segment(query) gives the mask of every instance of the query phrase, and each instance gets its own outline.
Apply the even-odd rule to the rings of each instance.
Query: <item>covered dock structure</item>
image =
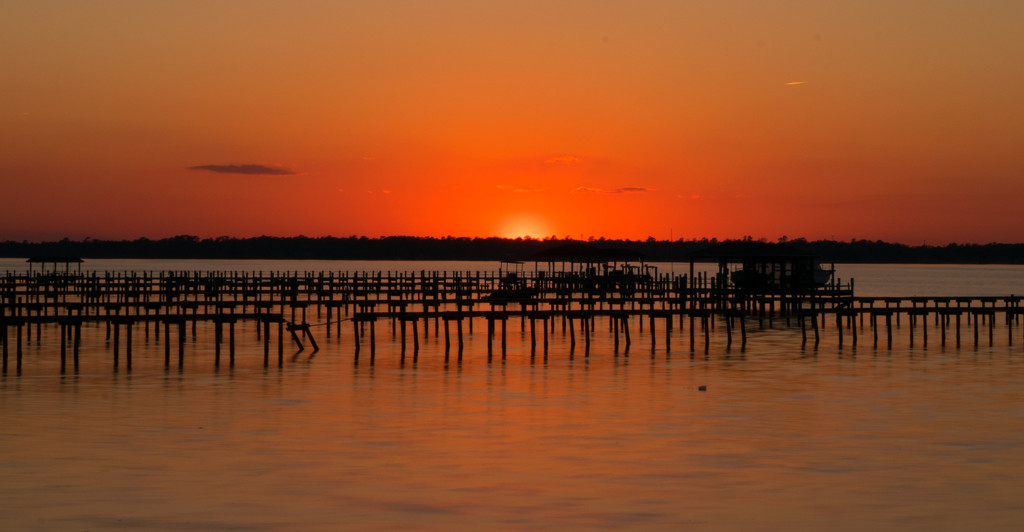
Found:
[[[603,248],[583,243],[568,243],[538,252],[534,255],[535,269],[539,270],[540,263],[547,263],[547,272],[575,273],[592,276],[597,275],[605,275],[617,270],[644,269],[644,255],[631,250],[618,248],[614,249]],[[638,262],[639,266],[629,263]]]
[[[70,273],[70,264],[77,264],[77,270],[80,274],[81,268],[81,263],[84,262],[82,258],[76,257],[39,256],[26,259],[29,266],[29,271],[31,274],[34,264],[40,264],[41,271],[45,273],[46,265],[53,264],[53,273],[58,273],[59,266],[63,265],[65,274]]]
[[[716,262],[719,266],[714,280],[717,287],[749,292],[786,294],[818,290],[827,287],[835,287],[834,267],[827,269],[822,268],[817,257],[811,253],[789,244],[751,241],[714,244],[690,255],[690,277],[693,277],[696,262]]]

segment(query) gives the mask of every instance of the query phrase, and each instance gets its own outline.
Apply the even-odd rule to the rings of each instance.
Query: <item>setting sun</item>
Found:
[[[544,218],[538,215],[531,213],[521,213],[507,216],[498,226],[497,235],[506,238],[519,238],[524,237],[541,238],[552,235],[550,226]]]

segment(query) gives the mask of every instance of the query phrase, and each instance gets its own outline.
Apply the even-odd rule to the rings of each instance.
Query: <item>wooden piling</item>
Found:
[[[185,326],[186,324],[184,319],[182,319],[177,322],[178,326],[178,364],[179,368],[183,368],[184,355],[185,333]]]
[[[130,372],[132,368],[132,328],[133,322],[129,320],[125,322],[125,328],[126,336],[125,340],[126,362],[126,370]]]
[[[732,344],[732,323],[731,325],[732,320],[731,316],[727,315],[723,317],[726,327],[727,340],[726,349],[729,350]]]
[[[61,337],[60,352],[61,368],[60,370],[62,374],[65,372],[66,365],[67,337],[66,333],[67,331],[67,324],[62,322],[60,323]]]
[[[891,351],[893,338],[892,331],[892,314],[887,312],[886,317],[886,326],[887,332],[888,350],[889,348]]]
[[[745,325],[745,320],[743,314],[738,317],[740,323],[741,333],[741,350],[745,350],[747,342],[747,333]]]
[[[461,362],[462,360],[464,348],[463,333],[463,320],[461,316],[457,319],[457,331],[458,351],[457,355],[458,357],[458,361]]]

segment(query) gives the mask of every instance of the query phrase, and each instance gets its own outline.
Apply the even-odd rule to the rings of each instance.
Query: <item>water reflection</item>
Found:
[[[380,342],[372,364],[366,348],[355,363],[350,336],[323,338],[318,354],[287,353],[283,365],[262,366],[262,344],[241,342],[234,366],[214,366],[210,332],[202,329],[185,344],[183,365],[164,370],[162,343],[142,340],[136,347],[132,371],[113,371],[101,328],[87,329],[79,372],[61,375],[50,331],[27,354],[23,374],[0,377],[0,433],[6,464],[0,487],[5,527],[18,530],[190,527],[208,529],[307,530],[366,529],[597,528],[735,530],[797,528],[1009,528],[1024,521],[1018,480],[1024,472],[1021,349],[1000,337],[993,347],[937,346],[935,324],[929,324],[930,344],[910,347],[906,324],[895,333],[893,349],[872,346],[869,329],[859,329],[859,345],[838,348],[835,330],[825,329],[820,344],[802,346],[799,328],[760,328],[748,322],[748,345],[727,347],[722,323],[716,325],[706,349],[698,332],[695,351],[689,350],[689,328],[675,329],[667,345],[661,328],[652,354],[649,332],[632,323],[632,348],[615,353],[607,323],[597,323],[589,356],[569,352],[569,340],[559,327],[549,338],[549,352],[531,354],[529,331],[510,324],[507,353],[487,358],[485,322],[466,335],[462,363],[454,355],[445,363],[443,334],[421,338],[419,355],[402,360],[398,343]],[[255,337],[255,331],[240,326],[239,336]]]

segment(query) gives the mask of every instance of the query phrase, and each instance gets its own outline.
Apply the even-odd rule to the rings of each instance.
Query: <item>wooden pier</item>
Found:
[[[592,337],[606,323],[615,353],[628,353],[638,333],[644,335],[652,353],[662,344],[666,352],[673,347],[672,334],[678,329],[689,352],[709,351],[714,328],[724,328],[726,349],[747,347],[749,328],[800,327],[803,347],[820,345],[824,330],[831,330],[839,347],[857,345],[866,327],[871,333],[871,346],[892,348],[894,331],[906,323],[911,347],[927,348],[930,321],[938,331],[940,345],[961,345],[964,326],[977,347],[983,337],[993,346],[996,324],[1001,322],[1010,346],[1020,323],[1022,297],[855,297],[850,286],[835,282],[822,288],[774,293],[725,287],[718,277],[702,275],[656,275],[606,276],[544,271],[517,275],[513,286],[502,272],[206,272],[9,273],[0,277],[0,336],[3,352],[3,371],[7,373],[12,350],[15,366],[20,373],[24,343],[51,330],[59,330],[61,369],[78,367],[83,324],[104,326],[113,352],[113,368],[123,368],[131,370],[133,335],[163,337],[165,367],[172,367],[172,343],[177,349],[176,365],[182,366],[186,331],[190,327],[193,339],[199,322],[214,330],[215,364],[221,364],[222,345],[227,343],[228,364],[235,363],[237,323],[255,324],[257,339],[263,343],[264,365],[269,365],[273,349],[282,365],[286,334],[301,351],[307,343],[315,352],[319,347],[314,334],[341,337],[350,326],[354,358],[357,362],[367,347],[371,363],[377,354],[377,323],[391,324],[391,338],[399,342],[403,360],[409,347],[414,361],[419,355],[421,338],[444,336],[444,358],[462,360],[465,334],[473,332],[474,323],[486,323],[488,361],[498,352],[506,358],[508,321],[518,321],[521,332],[529,330],[531,355],[548,354],[550,334],[568,336],[570,356],[581,343],[584,356],[590,356]]]

